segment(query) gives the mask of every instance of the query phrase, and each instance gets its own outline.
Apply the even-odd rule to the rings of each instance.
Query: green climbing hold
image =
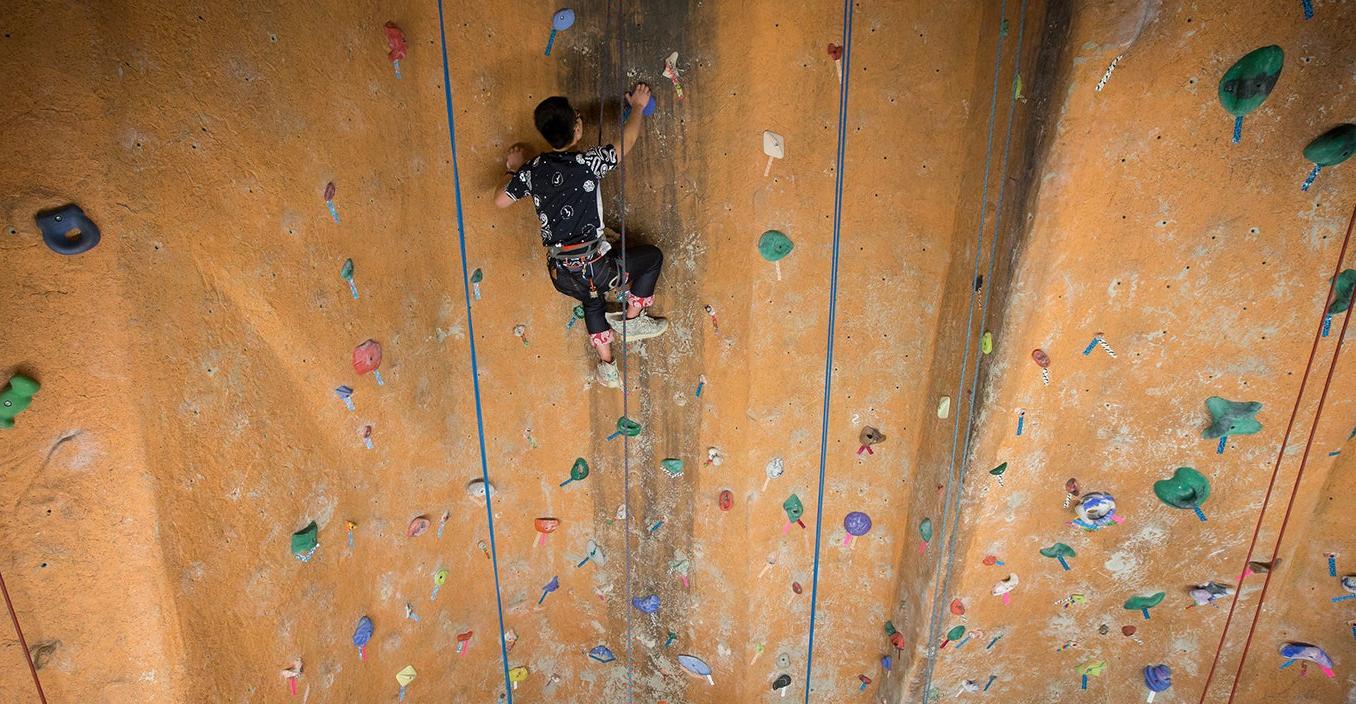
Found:
[[[796,494],[792,494],[784,501],[783,506],[789,522],[797,522],[803,517],[804,509],[802,502]]]
[[[293,555],[299,560],[304,562],[309,560],[318,546],[318,527],[316,521],[311,521],[308,526],[292,534],[290,543]]]
[[[572,480],[577,481],[582,480],[588,477],[590,470],[588,463],[584,458],[577,458],[574,463],[570,471],[570,476]]]
[[[1126,600],[1123,606],[1124,609],[1137,611],[1150,609],[1160,604],[1166,596],[1165,592],[1159,592],[1155,594],[1147,596],[1134,596]]]
[[[1208,497],[1210,493],[1209,482],[1202,474],[1190,467],[1178,467],[1171,478],[1156,481],[1153,486],[1154,494],[1166,504],[1176,508],[1191,509],[1198,508]]]
[[[1213,422],[1203,433],[1204,439],[1215,439],[1225,436],[1248,435],[1258,433],[1263,425],[1253,417],[1262,409],[1262,402],[1233,402],[1217,396],[1212,396],[1205,401]]]
[[[482,269],[478,268],[472,272],[470,278],[470,282],[474,284],[481,283],[484,277]]]
[[[1356,124],[1346,123],[1332,129],[1315,139],[1304,149],[1303,154],[1306,159],[1322,167],[1330,167],[1341,163],[1351,157],[1356,150]]]
[[[40,384],[29,377],[20,374],[16,374],[9,379],[8,385],[0,393],[0,428],[13,428],[16,415],[29,407],[32,398],[40,388]]]
[[[929,542],[933,536],[933,525],[930,518],[923,518],[919,525],[920,534],[924,542]]]
[[[989,470],[988,474],[995,476],[1000,476],[1005,473],[1008,467],[1008,463],[1004,462],[990,470]]]
[[[1271,45],[1254,50],[1237,61],[1222,77],[1218,89],[1220,102],[1227,111],[1237,117],[1243,117],[1261,105],[1274,89],[1283,68],[1284,52],[1279,46]]]
[[[353,260],[350,258],[345,260],[344,264],[342,265],[340,274],[342,280],[351,281],[354,279],[354,269],[355,269]]]
[[[884,625],[884,629],[887,636],[894,635],[897,631],[895,627],[892,622],[887,620]]]
[[[1327,315],[1335,315],[1346,312],[1350,306],[1353,299],[1353,293],[1356,293],[1356,269],[1347,269],[1339,274],[1335,288],[1334,298],[1327,310]]]
[[[1041,555],[1050,558],[1063,558],[1076,557],[1076,551],[1066,544],[1058,542],[1047,548],[1041,548],[1039,551]]]
[[[684,471],[684,463],[682,459],[674,458],[664,458],[660,463],[663,470],[671,477],[675,477],[682,476]]]
[[[946,634],[946,640],[951,641],[957,640],[963,636],[966,630],[965,625],[957,625],[949,630]]]
[[[642,430],[642,425],[638,422],[631,419],[625,416],[623,416],[618,419],[616,426],[617,433],[627,437],[635,437],[639,435]]]
[[[776,262],[790,254],[794,247],[792,241],[782,232],[775,230],[770,230],[763,233],[758,243],[759,252],[764,259],[770,262]]]

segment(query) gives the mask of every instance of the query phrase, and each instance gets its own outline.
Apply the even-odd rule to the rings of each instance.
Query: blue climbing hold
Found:
[[[1167,665],[1163,664],[1145,666],[1143,673],[1144,681],[1147,688],[1152,692],[1161,692],[1165,691],[1171,687],[1171,670]]]
[[[656,595],[652,594],[644,597],[634,597],[632,600],[633,607],[642,612],[648,614],[656,613],[660,607],[660,598]]]

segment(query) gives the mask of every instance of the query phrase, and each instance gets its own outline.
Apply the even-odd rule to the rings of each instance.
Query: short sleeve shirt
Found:
[[[538,216],[543,245],[574,244],[593,240],[601,236],[603,231],[602,203],[600,181],[618,162],[615,146],[609,144],[580,152],[546,152],[532,159],[520,169],[506,187],[506,194],[515,201],[530,195]]]

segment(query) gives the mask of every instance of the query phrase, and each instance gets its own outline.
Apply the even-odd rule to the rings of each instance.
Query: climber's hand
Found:
[[[627,93],[627,101],[632,107],[634,111],[641,112],[648,104],[651,98],[651,89],[646,83],[640,82],[633,87],[631,92]]]

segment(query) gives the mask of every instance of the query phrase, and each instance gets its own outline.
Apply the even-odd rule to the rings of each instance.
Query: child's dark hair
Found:
[[[543,100],[534,110],[534,119],[536,127],[549,144],[556,149],[563,149],[574,140],[574,130],[577,114],[567,98],[560,96],[555,96]]]

